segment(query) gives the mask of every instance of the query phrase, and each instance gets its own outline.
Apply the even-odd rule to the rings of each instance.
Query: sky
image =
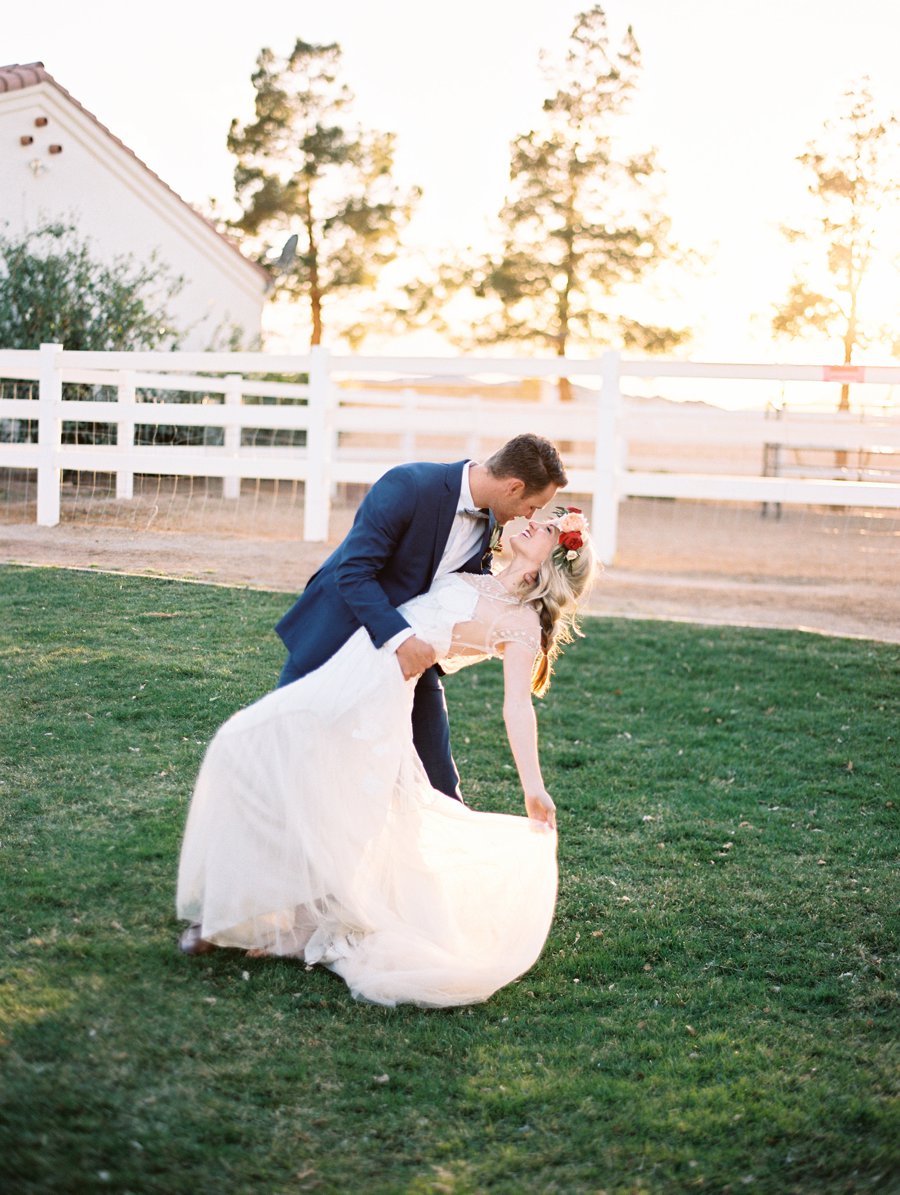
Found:
[[[344,79],[356,95],[355,115],[364,126],[397,133],[397,181],[422,186],[424,195],[408,236],[417,245],[483,245],[506,188],[509,142],[536,124],[546,87],[539,66],[540,50],[562,54],[578,12],[590,6],[585,0],[297,0],[256,5],[230,0],[163,0],[137,8],[117,0],[42,0],[41,5],[9,5],[0,28],[2,63],[40,61],[59,82],[184,198],[205,208],[211,197],[227,212],[232,199],[233,160],[224,145],[230,121],[252,114],[251,70],[263,45],[285,54],[298,36],[309,42],[338,41],[343,51]],[[606,9],[615,42],[630,22],[643,55],[643,76],[630,120],[635,145],[656,145],[665,176],[666,207],[679,243],[704,253],[710,264],[654,315],[696,330],[689,354],[696,360],[823,361],[838,359],[830,348],[773,342],[768,328],[772,305],[787,291],[793,262],[778,229],[806,212],[806,179],[795,159],[838,112],[840,97],[850,84],[868,75],[880,112],[900,112],[900,72],[896,67],[900,6],[892,0],[626,0],[607,0]],[[881,279],[884,320],[896,312],[896,269]],[[889,364],[885,351],[871,358]]]

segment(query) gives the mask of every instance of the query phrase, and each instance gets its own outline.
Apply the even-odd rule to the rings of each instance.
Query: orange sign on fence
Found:
[[[822,367],[822,381],[832,381],[844,383],[860,383],[865,381],[865,368],[861,366],[843,365]]]

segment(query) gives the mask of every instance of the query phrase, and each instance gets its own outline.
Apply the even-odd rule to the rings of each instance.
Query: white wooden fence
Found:
[[[566,360],[565,376],[600,388],[589,402],[529,401],[491,397],[487,384],[473,397],[425,396],[413,388],[417,380],[440,378],[451,391],[454,379],[557,378],[559,359],[339,357],[320,347],[301,357],[248,353],[71,352],[50,343],[37,351],[0,351],[0,379],[38,380],[38,399],[0,398],[0,420],[37,420],[37,443],[0,442],[0,468],[37,469],[37,523],[49,526],[59,523],[61,470],[88,470],[115,474],[117,498],[131,499],[135,474],[222,477],[224,497],[237,498],[242,478],[298,480],[304,482],[304,539],[318,542],[327,539],[332,488],[337,482],[372,482],[394,463],[422,455],[417,437],[463,437],[468,454],[477,458],[516,432],[530,430],[555,440],[589,446],[566,459],[571,491],[592,496],[592,529],[601,559],[611,563],[616,551],[618,502],[631,496],[900,509],[898,481],[772,476],[715,472],[640,471],[627,466],[628,442],[649,440],[674,447],[696,444],[758,448],[761,463],[766,444],[900,453],[900,417],[863,419],[845,412],[774,423],[762,410],[733,411],[676,402],[652,409],[622,399],[621,378],[731,379],[895,385],[900,383],[900,367],[730,365],[654,360],[624,360],[612,351],[592,360]],[[224,443],[214,446],[136,445],[136,424],[224,428]],[[102,445],[62,443],[64,421],[116,424],[117,443]],[[241,444],[243,429],[303,430],[306,447],[261,447]],[[115,403],[64,398],[63,383],[113,387]],[[257,381],[245,375],[308,375],[307,384]],[[199,401],[158,402],[160,390],[196,394]],[[371,388],[373,377],[391,381],[393,390]],[[245,399],[258,399],[293,400],[290,405],[259,404]],[[145,391],[154,391],[153,401],[139,400]]]

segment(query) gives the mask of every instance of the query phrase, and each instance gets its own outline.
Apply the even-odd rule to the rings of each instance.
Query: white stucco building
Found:
[[[185,278],[185,286],[169,307],[176,324],[189,331],[182,347],[197,350],[227,347],[232,330],[239,330],[240,347],[256,347],[268,281],[266,270],[249,260],[64,89],[39,63],[0,67],[0,220],[6,233],[14,237],[51,219],[75,223],[81,236],[90,239],[93,253],[104,260],[126,254],[143,263],[155,251],[171,273]]]

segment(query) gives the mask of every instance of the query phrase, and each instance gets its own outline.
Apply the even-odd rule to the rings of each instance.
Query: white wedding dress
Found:
[[[328,662],[309,675],[271,693],[226,721],[209,745],[191,803],[179,867],[177,905],[179,915],[201,925],[203,937],[225,947],[259,948],[325,965],[343,978],[356,998],[387,1005],[409,1002],[428,1007],[480,1002],[530,968],[541,953],[553,916],[557,889],[556,833],[525,817],[476,812],[432,789],[413,746],[411,724],[414,681],[405,681],[395,654],[375,647],[362,628]],[[434,645],[445,672],[500,654],[514,640],[539,649],[539,624],[536,610],[511,598],[492,575],[450,574],[400,609],[418,636]],[[505,736],[501,715],[497,710],[497,736]]]

